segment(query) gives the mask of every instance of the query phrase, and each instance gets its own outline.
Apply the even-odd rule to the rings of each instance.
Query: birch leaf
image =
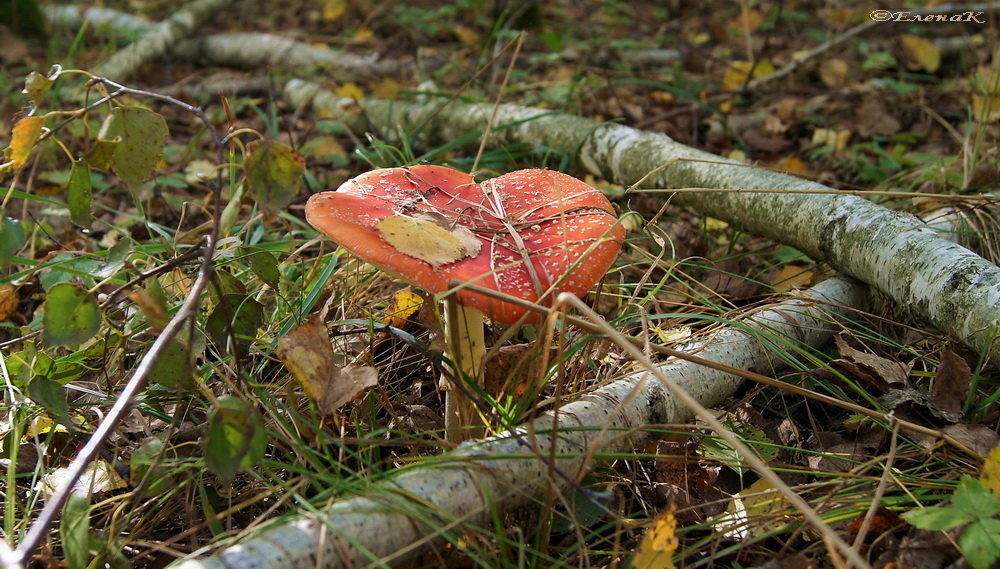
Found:
[[[478,255],[482,245],[481,241],[468,229],[459,225],[449,228],[436,219],[395,215],[387,217],[375,226],[383,239],[402,253],[426,262],[436,268],[442,265]]]
[[[19,168],[24,165],[32,150],[42,133],[42,129],[45,121],[45,117],[39,116],[24,117],[14,125],[10,144],[7,150],[7,156],[11,161],[14,168]]]
[[[43,337],[47,345],[78,345],[89,339],[97,333],[101,322],[101,313],[97,301],[85,290],[69,282],[63,282],[52,287],[47,293],[43,318]]]
[[[289,370],[309,397],[316,401],[322,415],[332,415],[342,406],[355,398],[360,394],[377,383],[377,373],[374,368],[366,366],[352,366],[338,367],[334,362],[330,339],[323,323],[315,318],[292,330],[289,334],[278,339],[276,354]]]
[[[644,536],[631,564],[634,569],[674,569],[673,556],[679,545],[679,541],[675,534],[677,523],[672,506],[665,511],[658,514]]]
[[[255,198],[263,211],[270,216],[274,216],[286,207],[291,200],[298,192],[305,170],[305,160],[298,152],[287,146],[277,142],[266,140],[261,140],[249,145],[250,152],[244,163],[247,188]]]
[[[257,412],[251,405],[233,396],[225,396],[218,399],[217,404],[209,419],[209,426],[206,438],[205,453],[206,466],[226,482],[231,482],[237,473],[255,466],[263,459],[266,442],[263,425]]]
[[[81,159],[73,162],[70,173],[67,192],[67,200],[71,218],[74,223],[83,227],[89,228],[93,220],[93,216],[91,212],[92,198],[92,184],[90,174],[90,168],[87,162]]]
[[[903,52],[905,56],[906,63],[906,67],[913,71],[925,71],[928,73],[935,73],[940,66],[941,56],[940,50],[933,41],[917,36],[907,35],[903,35],[900,39]]]
[[[1000,444],[992,449],[984,463],[980,475],[980,481],[984,487],[991,489],[996,496],[1000,497]]]
[[[111,162],[112,169],[125,183],[132,192],[137,192],[143,182],[147,180],[161,157],[168,132],[166,122],[162,116],[150,110],[135,106],[116,107],[112,112],[112,131],[118,133],[121,138],[114,151]]]
[[[9,218],[4,217],[0,217],[0,269],[4,268],[12,262],[15,255],[25,243],[25,234],[24,229],[21,224]]]

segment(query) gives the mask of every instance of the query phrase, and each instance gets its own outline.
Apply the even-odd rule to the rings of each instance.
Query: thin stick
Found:
[[[871,569],[870,565],[847,543],[833,531],[802,497],[797,494],[760,459],[755,452],[729,430],[707,409],[686,391],[672,378],[665,374],[647,358],[643,351],[628,338],[604,322],[603,318],[574,295],[562,292],[557,298],[559,302],[571,305],[586,316],[601,332],[629,354],[669,389],[670,393],[710,427],[721,438],[731,445],[743,458],[746,463],[777,490],[803,514],[807,521],[823,534],[824,538],[857,567],[864,569]]]

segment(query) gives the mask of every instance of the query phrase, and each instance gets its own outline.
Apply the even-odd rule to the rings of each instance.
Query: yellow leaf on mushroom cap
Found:
[[[386,217],[375,226],[382,238],[402,253],[429,263],[434,268],[469,257],[473,257],[479,254],[482,244],[470,230],[461,225],[447,226],[447,222],[424,215],[411,217],[399,215]]]

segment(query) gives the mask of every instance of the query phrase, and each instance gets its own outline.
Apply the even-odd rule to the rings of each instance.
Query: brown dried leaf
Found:
[[[876,380],[880,380],[888,385],[906,385],[908,376],[913,363],[907,365],[852,348],[842,336],[837,336],[835,340],[842,357],[838,362],[860,377],[882,387]]]
[[[17,308],[19,299],[18,298],[17,288],[9,284],[7,285],[0,286],[0,321],[3,321],[9,318]]]
[[[949,350],[942,355],[941,361],[930,391],[932,401],[941,409],[946,412],[956,414],[961,413],[963,405],[968,395],[970,386],[971,370],[967,362],[953,351]]]
[[[353,366],[337,367],[334,362],[331,343],[325,326],[317,317],[294,329],[287,335],[279,338],[275,353],[303,388],[306,393],[317,402],[320,412],[325,415],[332,415],[342,406],[355,398],[364,391],[377,383],[377,371],[371,366]]]
[[[913,71],[925,71],[929,73],[933,73],[937,71],[940,66],[941,58],[941,51],[933,41],[918,36],[906,35],[902,35],[900,39],[901,45],[905,59],[905,63],[907,68]]]
[[[1000,436],[993,430],[983,425],[967,424],[955,424],[944,428],[942,431],[975,452],[981,457],[985,459],[989,456],[990,452],[1000,441]]]
[[[820,77],[822,81],[827,87],[834,88],[839,88],[844,86],[849,72],[849,65],[842,59],[835,58],[827,60],[821,65],[820,72]]]
[[[860,136],[867,138],[873,135],[891,136],[897,134],[901,129],[901,124],[888,110],[880,99],[872,97],[865,100],[856,111],[855,116],[858,132]]]

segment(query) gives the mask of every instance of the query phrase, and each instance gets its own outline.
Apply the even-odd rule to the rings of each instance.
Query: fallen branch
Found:
[[[690,188],[673,196],[674,201],[754,233],[794,247],[844,273],[868,283],[954,339],[988,355],[993,364],[1000,364],[1000,352],[991,349],[1000,313],[1000,269],[973,252],[943,238],[909,214],[889,210],[857,196],[844,195],[827,186],[736,162],[680,144],[665,135],[540,109],[519,106],[451,103],[445,107],[435,101],[417,105],[378,100],[362,100],[363,119],[352,104],[305,81],[293,80],[286,85],[286,97],[296,106],[310,103],[359,131],[371,126],[383,132],[418,132],[427,139],[452,141],[485,131],[494,112],[496,128],[490,135],[496,143],[532,143],[567,153],[592,174],[639,191],[673,191],[669,188]],[[719,193],[712,188],[730,189]]]
[[[93,74],[119,81],[126,79],[143,65],[162,55],[181,40],[195,32],[204,22],[221,9],[231,5],[230,0],[196,0],[178,11],[169,18],[156,26],[138,40],[122,49],[93,70]]]
[[[480,442],[463,444],[459,449],[418,468],[404,470],[360,496],[345,499],[321,511],[269,529],[214,556],[180,563],[179,569],[215,569],[309,567],[360,567],[377,560],[398,562],[419,554],[422,548],[441,543],[443,528],[455,523],[487,524],[492,511],[522,507],[541,499],[553,484],[565,488],[569,482],[549,476],[554,468],[573,480],[590,469],[594,453],[631,450],[646,434],[641,430],[648,425],[687,422],[693,414],[645,370],[614,382],[520,428]],[[835,315],[846,307],[862,308],[865,297],[863,286],[841,279],[830,279],[804,293],[803,297],[776,304],[715,333],[692,351],[705,358],[739,368],[771,372],[784,366],[794,346],[817,345],[829,341],[836,330]],[[659,366],[658,371],[675,379],[694,399],[707,406],[724,402],[742,381],[736,376],[674,358]],[[551,429],[557,419],[559,430]]]

